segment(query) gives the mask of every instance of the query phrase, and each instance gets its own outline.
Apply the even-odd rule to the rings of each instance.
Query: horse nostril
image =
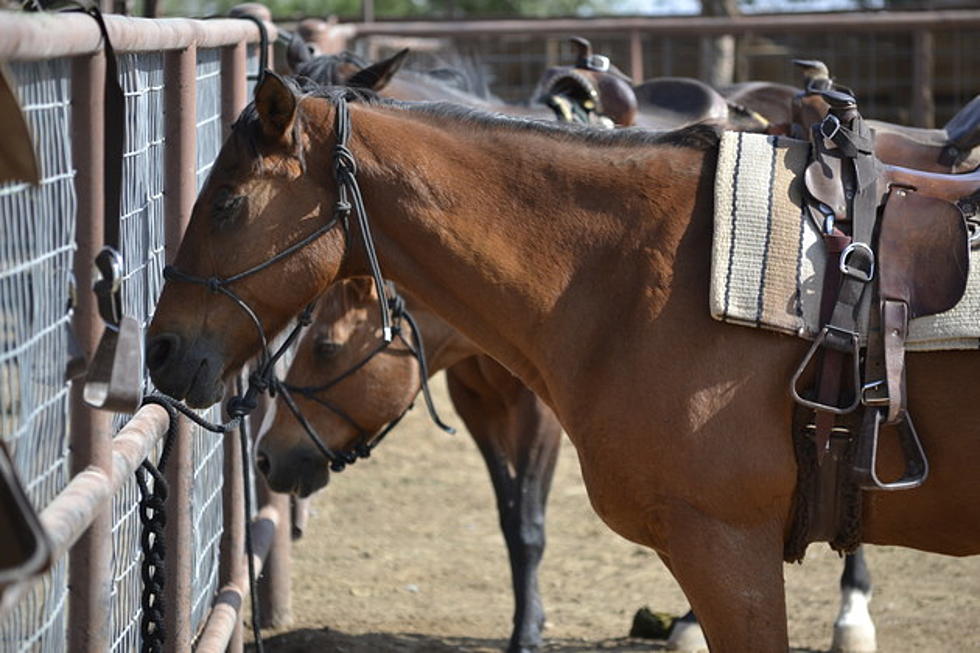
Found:
[[[257,467],[262,474],[268,477],[271,470],[271,463],[267,455],[262,452],[257,452],[255,455],[255,462]]]
[[[171,355],[178,349],[180,342],[180,336],[170,333],[165,333],[153,337],[148,344],[147,351],[147,358],[146,363],[149,370],[155,370],[164,366]]]

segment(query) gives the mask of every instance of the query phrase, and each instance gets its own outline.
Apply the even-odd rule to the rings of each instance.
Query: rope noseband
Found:
[[[412,402],[395,418],[374,435],[369,430],[364,428],[348,413],[335,403],[320,395],[356,373],[377,356],[388,349],[394,340],[382,341],[358,362],[336,377],[326,383],[316,386],[298,386],[276,379],[272,389],[280,394],[291,413],[320,452],[329,462],[332,471],[339,472],[360,458],[368,458],[373,450],[402,419],[413,406]],[[451,434],[455,433],[455,429],[445,424],[437,413],[432,400],[427,380],[429,375],[421,333],[416,322],[405,306],[404,300],[391,285],[391,294],[386,303],[393,317],[392,334],[403,343],[420,367],[421,389],[430,418],[442,430]],[[295,402],[294,394],[299,395],[328,409],[354,428],[358,435],[356,443],[349,451],[335,451],[328,447],[318,431],[306,417]],[[412,330],[412,343],[407,340],[401,327],[402,317],[408,322]]]

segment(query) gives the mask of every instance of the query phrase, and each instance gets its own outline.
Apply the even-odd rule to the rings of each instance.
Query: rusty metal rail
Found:
[[[773,32],[842,32],[948,30],[980,26],[980,10],[976,9],[913,12],[908,11],[762,15],[745,15],[734,17],[654,17],[522,19],[438,21],[395,21],[344,23],[334,27],[360,37],[378,35],[421,36],[455,36],[463,33],[468,36],[514,34],[536,34],[545,35],[579,33],[629,33],[633,31],[650,34],[675,35],[738,34]]]
[[[138,301],[141,311],[150,311],[159,280],[160,247],[172,256],[186,225],[197,189],[215,154],[212,129],[208,148],[200,150],[199,134],[219,120],[224,133],[247,102],[248,74],[255,72],[260,32],[254,22],[237,19],[196,20],[178,19],[153,20],[106,15],[106,26],[128,81],[127,106],[142,113],[127,116],[127,122],[138,127],[140,141],[130,135],[124,177],[141,185],[127,190],[136,213],[125,214],[136,238],[152,237],[152,241],[135,241],[128,256],[158,257],[135,261],[133,282],[141,284],[126,302]],[[153,459],[170,422],[167,412],[155,404],[144,407],[114,435],[111,417],[84,406],[77,386],[71,390],[71,478],[47,504],[38,507],[62,569],[67,558],[68,576],[67,606],[17,600],[34,591],[41,577],[7,590],[0,610],[0,648],[32,649],[41,639],[17,640],[23,629],[5,631],[6,619],[20,610],[60,610],[60,620],[46,620],[43,649],[97,653],[138,649],[138,613],[114,613],[118,603],[131,611],[131,601],[140,594],[138,560],[133,560],[133,473],[145,457]],[[204,436],[184,427],[175,442],[167,473],[171,488],[167,529],[167,651],[182,653],[218,640],[230,651],[242,651],[238,616],[229,615],[230,597],[247,591],[243,546],[245,524],[239,451],[232,436],[222,445],[204,447],[209,458],[202,460],[192,444]],[[75,172],[70,224],[77,248],[72,267],[80,290],[72,325],[81,345],[90,356],[102,327],[90,295],[92,258],[103,242],[103,91],[106,69],[100,32],[92,18],[78,13],[31,14],[0,11],[0,62],[34,62],[63,61],[59,70],[70,70],[70,135],[60,136]],[[202,553],[199,530],[189,511],[203,515],[204,506],[194,506],[194,494],[203,482],[192,467],[214,459],[220,476],[204,495],[215,499],[222,507],[209,509],[209,541],[203,543],[221,561],[213,587],[194,578]],[[260,565],[267,559],[281,521],[277,509],[265,506],[252,524]],[[215,613],[191,618],[192,587],[214,590],[204,597]],[[265,23],[270,42],[277,36],[275,26]],[[40,213],[35,220],[54,220],[52,215]],[[204,83],[209,84],[207,94],[197,90]],[[215,641],[215,623],[222,624]]]

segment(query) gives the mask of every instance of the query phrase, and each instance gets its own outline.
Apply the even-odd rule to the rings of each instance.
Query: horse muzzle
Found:
[[[318,452],[300,447],[294,447],[284,452],[276,452],[264,446],[264,438],[260,441],[256,454],[256,466],[265,477],[270,488],[275,492],[288,493],[304,498],[325,487],[329,481],[329,471],[327,462]]]
[[[223,357],[208,338],[197,338],[189,346],[186,339],[173,332],[164,332],[148,338],[146,361],[152,382],[159,390],[196,408],[205,408],[221,401],[224,393],[224,384],[222,380]]]

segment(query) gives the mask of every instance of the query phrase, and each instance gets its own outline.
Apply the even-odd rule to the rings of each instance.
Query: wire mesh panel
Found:
[[[67,309],[73,261],[76,208],[71,144],[70,61],[62,59],[9,65],[33,139],[42,177],[39,187],[23,183],[0,184],[0,435],[11,452],[17,470],[36,509],[43,509],[68,482],[68,396],[70,385],[64,378],[68,357],[67,338],[70,315]],[[0,651],[65,651],[67,564],[61,560],[0,625]]]
[[[260,56],[259,58],[260,46],[257,44],[250,44],[246,46],[246,71],[248,80],[247,83],[247,98],[252,99],[254,90],[258,77],[260,65]]]
[[[124,314],[134,318],[144,327],[148,324],[154,306],[162,286],[162,270],[164,263],[164,148],[163,55],[159,53],[123,54],[118,60],[120,80],[125,96],[126,134],[124,150],[120,223],[121,252],[123,259],[122,301]],[[140,603],[142,585],[140,575],[140,524],[137,513],[139,494],[134,478],[129,478],[113,500],[113,579],[111,621],[113,651],[137,651],[140,644],[139,624],[142,613]],[[114,424],[118,429],[128,420],[129,416],[118,415]],[[149,378],[144,381],[149,390]]]
[[[191,502],[192,550],[191,632],[197,633],[211,605],[211,600],[218,588],[219,548],[223,523],[221,496],[223,475],[223,444],[221,436],[193,425],[192,436],[193,481]],[[221,73],[220,50],[206,49],[197,52],[196,93],[197,183],[198,191],[205,181],[222,144],[221,101]],[[208,421],[220,422],[220,407],[216,406],[201,413]]]

